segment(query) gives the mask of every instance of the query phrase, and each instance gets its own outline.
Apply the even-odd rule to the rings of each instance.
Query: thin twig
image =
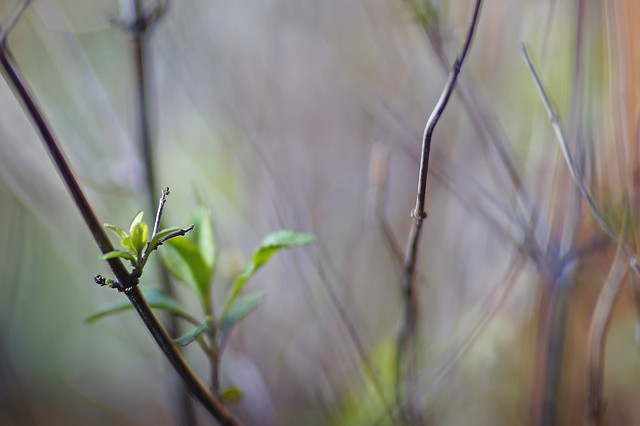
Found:
[[[409,235],[403,270],[401,289],[403,300],[403,313],[404,317],[401,330],[398,337],[396,360],[396,397],[398,405],[403,406],[403,393],[401,387],[402,379],[406,380],[406,387],[410,392],[413,385],[413,369],[414,359],[408,359],[409,353],[414,345],[418,318],[418,304],[417,290],[415,284],[415,268],[422,224],[427,215],[425,211],[426,187],[430,152],[433,132],[444,110],[453,91],[463,63],[469,50],[473,35],[477,25],[482,0],[476,0],[471,21],[463,47],[453,64],[441,96],[426,123],[423,139],[416,204],[412,214],[414,221]],[[418,420],[419,416],[412,407],[408,406],[406,412],[407,420]]]
[[[554,109],[543,85],[533,65],[524,43],[521,43],[521,47],[527,67],[532,77],[543,102],[568,167],[569,171],[581,194],[586,201],[593,216],[609,237],[617,244],[619,244],[623,253],[628,259],[633,270],[640,275],[640,268],[638,265],[638,260],[632,249],[623,241],[622,242],[617,234],[605,219],[585,183],[581,173],[577,166],[568,146],[559,118]]]
[[[159,229],[160,225],[161,218],[165,202],[166,202],[166,196],[170,194],[169,187],[166,187],[162,192],[162,194],[159,200],[158,206],[154,223],[153,233],[152,234],[152,239],[157,234]]]
[[[600,292],[589,330],[589,396],[586,416],[587,424],[596,425],[600,424],[604,410],[603,389],[604,364],[607,336],[615,302],[620,294],[621,285],[628,270],[619,266],[622,252],[619,244],[615,258],[608,275]],[[622,233],[620,242],[624,239],[626,228]]]
[[[34,98],[24,79],[13,62],[11,52],[5,44],[0,47],[0,65],[3,69],[5,78],[12,88],[16,97],[22,102],[26,113],[31,118],[45,145],[48,150],[57,169],[76,205],[92,234],[98,246],[103,254],[113,251],[113,247],[80,187],[53,134],[49,125]],[[117,280],[161,349],[167,358],[182,378],[187,388],[220,423],[227,425],[234,425],[239,424],[222,403],[215,398],[200,381],[177,350],[166,332],[153,313],[137,286],[137,281],[127,270],[119,258],[111,258],[108,262]]]

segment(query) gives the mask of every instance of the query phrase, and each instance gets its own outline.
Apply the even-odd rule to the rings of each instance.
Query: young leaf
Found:
[[[198,247],[203,260],[210,269],[213,269],[215,262],[216,253],[215,240],[211,223],[211,218],[210,211],[205,207],[198,207],[192,214],[192,221],[195,226],[194,232],[191,235],[193,240]]]
[[[175,300],[169,297],[159,290],[155,288],[142,288],[142,292],[148,304],[153,308],[161,309],[172,313],[190,322],[198,324],[198,322],[182,309]],[[133,308],[127,297],[123,296],[118,301],[104,305],[95,312],[86,318],[85,322],[90,323],[95,321],[108,315],[124,311]]]
[[[141,221],[143,217],[143,211],[140,211],[136,213],[133,218],[130,225],[130,229],[129,234],[131,234],[134,227],[136,225],[141,222]]]
[[[132,242],[132,238],[130,237],[124,238],[126,239],[121,240],[121,245],[125,248],[131,251],[132,253],[137,254],[135,247]]]
[[[314,235],[290,230],[280,230],[272,233],[265,237],[261,244],[254,253],[252,259],[257,268],[265,263],[280,249],[310,244],[315,241]]]
[[[236,298],[230,307],[223,321],[218,325],[222,333],[226,333],[232,326],[244,318],[255,309],[259,306],[263,299],[263,294],[259,293],[252,293],[247,295],[241,296]]]
[[[103,224],[103,225],[118,235],[121,239],[121,240],[126,238],[129,236],[126,231],[120,228],[110,224],[106,223]]]
[[[160,251],[165,264],[169,270],[177,280],[183,283],[193,290],[201,299],[203,303],[208,299],[211,279],[211,269],[207,267],[201,256],[198,248],[194,242],[185,237],[177,237],[167,241],[165,245],[166,248]]]
[[[149,248],[148,249],[149,251],[154,249],[162,239],[178,231],[182,228],[177,227],[173,227],[171,228],[167,228],[159,231],[152,239],[149,244]]]
[[[239,401],[243,396],[243,391],[239,388],[235,386],[230,387],[223,390],[219,394],[219,398],[225,402],[230,403]]]
[[[131,243],[134,248],[133,252],[137,254],[142,252],[147,242],[148,236],[148,226],[143,222],[137,222],[131,229],[130,235]]]
[[[105,260],[120,257],[128,260],[135,264],[136,260],[134,256],[132,256],[130,252],[124,251],[119,251],[116,250],[109,252],[100,256],[101,260]]]
[[[258,268],[264,264],[278,251],[285,248],[309,244],[315,241],[314,235],[290,230],[280,230],[272,233],[265,237],[260,246],[254,252],[251,262],[245,266],[244,270],[235,280],[231,288],[219,321],[224,322],[229,312],[230,308],[238,294],[242,289],[247,280],[253,275]]]
[[[206,329],[211,322],[213,320],[209,317],[195,328],[191,331],[173,340],[175,341],[173,342],[181,346],[185,346],[197,339]]]

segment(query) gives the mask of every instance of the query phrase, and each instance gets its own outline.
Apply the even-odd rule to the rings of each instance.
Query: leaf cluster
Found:
[[[143,288],[143,294],[151,307],[167,311],[192,324],[194,328],[187,333],[174,339],[176,345],[185,346],[197,341],[209,358],[213,369],[217,369],[227,335],[236,324],[252,312],[261,304],[264,294],[257,292],[242,294],[243,289],[248,280],[280,250],[313,243],[315,239],[312,235],[291,230],[280,230],[267,235],[254,251],[250,260],[233,281],[219,314],[215,316],[212,293],[217,257],[217,249],[209,209],[200,206],[191,214],[190,221],[192,225],[186,228],[173,227],[159,231],[148,240],[148,226],[142,221],[143,213],[139,212],[133,217],[128,232],[110,224],[104,225],[120,237],[122,246],[127,250],[113,251],[102,256],[102,259],[120,257],[129,261],[134,269],[141,273],[151,252],[166,243],[160,253],[164,264],[176,280],[195,293],[201,305],[204,316],[204,320],[198,320],[181,308],[178,302],[155,288]],[[87,322],[92,322],[109,315],[133,308],[128,299],[124,298],[118,302],[104,306],[87,318]],[[224,401],[238,400],[242,394],[240,389],[233,387],[217,392]],[[217,383],[213,383],[213,388],[217,391]]]

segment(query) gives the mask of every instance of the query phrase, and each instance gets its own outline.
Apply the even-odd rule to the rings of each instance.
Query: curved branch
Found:
[[[427,121],[423,138],[416,205],[412,213],[414,220],[408,239],[402,275],[401,289],[403,301],[403,320],[397,343],[395,373],[396,399],[399,407],[404,407],[403,399],[411,395],[404,395],[401,385],[403,377],[406,381],[404,393],[409,394],[415,386],[414,367],[415,361],[414,344],[418,320],[418,304],[417,289],[415,283],[415,269],[422,223],[427,216],[425,210],[426,187],[429,162],[429,157],[433,133],[438,122],[447,105],[455,86],[463,64],[469,50],[477,24],[482,0],[476,0],[472,16],[463,47],[453,64],[441,96]],[[418,421],[419,417],[411,405],[407,403],[404,415],[409,421],[414,420]]]

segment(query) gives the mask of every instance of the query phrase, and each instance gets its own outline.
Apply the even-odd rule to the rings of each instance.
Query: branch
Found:
[[[67,161],[62,153],[49,125],[20,73],[12,60],[12,56],[6,44],[1,44],[0,49],[0,65],[4,73],[4,77],[13,89],[16,97],[22,102],[26,113],[31,118],[45,145],[58,171],[103,255],[114,250],[112,245],[75,178]],[[204,385],[200,381],[173,344],[171,340],[149,307],[137,286],[137,280],[131,276],[119,258],[113,258],[108,260],[109,265],[124,291],[165,355],[184,381],[186,387],[220,423],[227,425],[234,425],[238,424],[221,402],[214,398]],[[6,39],[7,33],[2,38]]]
[[[404,317],[402,327],[398,337],[396,360],[396,398],[399,406],[403,406],[403,393],[400,385],[404,375],[407,379],[406,393],[410,393],[413,383],[413,370],[415,362],[414,358],[407,360],[409,351],[414,344],[418,317],[418,303],[417,290],[415,284],[415,268],[422,225],[423,221],[427,216],[425,209],[426,187],[430,152],[433,133],[455,87],[463,63],[469,50],[475,29],[476,29],[482,0],[476,0],[472,17],[463,47],[453,64],[441,96],[426,123],[423,139],[416,204],[412,214],[414,221],[409,236],[405,256],[401,286]],[[406,414],[409,420],[416,420],[417,416],[411,405],[407,405]]]
[[[521,47],[526,64],[542,100],[571,175],[579,189],[580,193],[586,201],[593,216],[606,233],[616,244],[620,245],[622,252],[628,259],[632,268],[636,274],[640,275],[640,268],[638,265],[638,260],[632,249],[622,240],[605,219],[585,183],[582,175],[571,153],[558,116],[553,107],[546,91],[533,65],[527,50],[525,44],[521,42]]]

